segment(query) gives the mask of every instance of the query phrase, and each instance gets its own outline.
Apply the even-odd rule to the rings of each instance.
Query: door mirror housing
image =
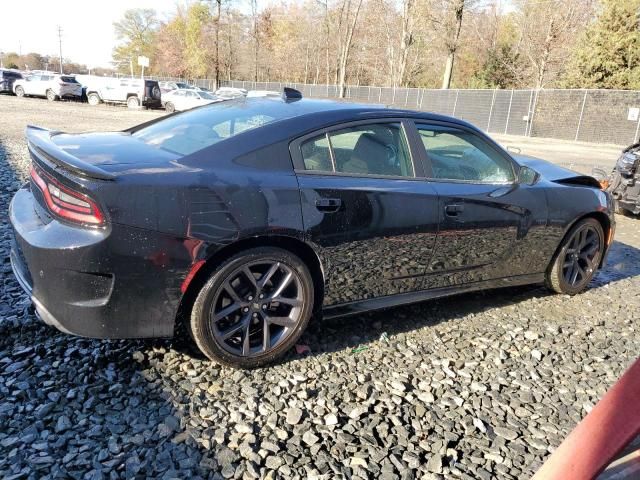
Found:
[[[534,185],[538,181],[539,177],[539,173],[527,166],[521,166],[518,172],[518,183],[526,185]]]

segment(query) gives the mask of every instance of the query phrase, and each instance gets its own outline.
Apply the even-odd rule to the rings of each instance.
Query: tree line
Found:
[[[119,42],[113,51],[114,69],[122,73],[138,75],[137,57],[141,54],[150,58],[149,74],[170,77],[289,82],[318,84],[363,85],[439,88],[587,88],[640,89],[640,0],[287,0],[262,7],[257,0],[193,0],[177,6],[165,19],[152,9],[130,9],[114,26]]]

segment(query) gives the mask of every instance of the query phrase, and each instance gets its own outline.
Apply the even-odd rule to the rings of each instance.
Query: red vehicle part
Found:
[[[568,436],[534,476],[532,480],[564,480],[569,479],[584,480],[596,478],[611,462],[640,432],[640,360],[637,360]]]

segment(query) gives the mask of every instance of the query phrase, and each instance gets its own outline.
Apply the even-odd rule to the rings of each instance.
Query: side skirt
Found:
[[[433,299],[482,290],[542,283],[544,279],[544,273],[537,273],[504,278],[481,281],[465,284],[432,289],[374,298],[326,307],[322,312],[323,318],[329,319],[389,308]]]

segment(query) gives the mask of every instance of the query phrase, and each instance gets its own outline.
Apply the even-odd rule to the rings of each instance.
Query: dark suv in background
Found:
[[[15,80],[24,78],[20,72],[14,70],[0,69],[0,93],[8,93],[13,94],[13,84]]]

